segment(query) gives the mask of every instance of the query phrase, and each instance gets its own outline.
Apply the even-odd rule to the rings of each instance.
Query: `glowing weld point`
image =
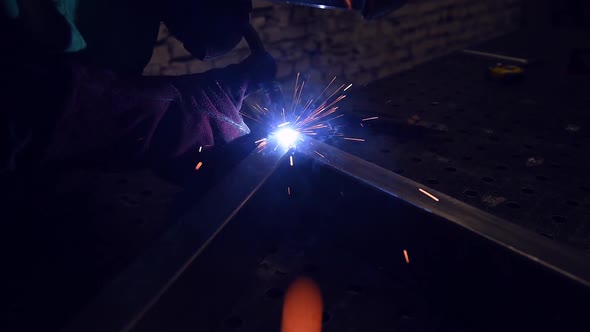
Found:
[[[403,252],[405,259],[406,263],[408,264],[410,263],[409,256],[407,250],[404,249]]]
[[[376,116],[374,117],[370,117],[362,119],[361,121],[366,121],[375,120],[379,118],[380,117]]]
[[[195,166],[195,170],[197,171],[202,167],[203,163],[204,162],[200,162]]]
[[[290,148],[294,146],[300,134],[299,132],[289,127],[278,129],[274,134],[275,139],[276,137],[277,143],[285,148]]]
[[[290,157],[290,166],[293,167],[294,165],[294,160],[292,154]]]
[[[419,188],[419,191],[426,195],[435,201],[438,202],[439,200],[438,198],[425,190],[421,188]]]

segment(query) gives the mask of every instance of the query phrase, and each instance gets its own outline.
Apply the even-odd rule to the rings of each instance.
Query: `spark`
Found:
[[[289,197],[291,194],[291,188],[289,187],[288,186],[287,190]]]
[[[294,160],[292,154],[290,157],[290,166],[293,167],[294,165]]]
[[[268,143],[267,139],[261,139],[256,148],[256,152],[258,153],[262,152]]]
[[[274,132],[274,136],[276,139],[277,143],[285,148],[289,148],[294,147],[296,142],[299,138],[300,133],[297,131],[289,127],[284,127]]]
[[[203,163],[204,162],[197,162],[199,163],[195,166],[195,170],[197,171],[202,167]]]
[[[408,264],[410,263],[409,256],[407,250],[404,249],[403,252],[406,263]]]
[[[314,151],[314,153],[315,153],[321,157],[324,158],[326,157],[317,151]]]
[[[421,188],[419,188],[419,191],[426,195],[435,201],[438,202],[439,200],[438,198],[425,190]]]
[[[243,117],[267,127],[268,136],[255,142],[260,150],[267,147],[276,149],[280,146],[287,148],[296,148],[297,141],[303,139],[302,134],[317,137],[318,139],[331,137],[364,143],[365,139],[345,137],[340,132],[340,127],[333,122],[345,115],[339,111],[339,103],[346,98],[345,92],[349,90],[353,84],[334,85],[337,77],[332,78],[328,85],[317,96],[307,96],[304,92],[305,87],[309,85],[301,74],[297,73],[294,89],[290,98],[292,98],[286,106],[280,110],[272,105],[249,104],[248,108],[240,113]]]
[[[378,116],[373,116],[375,117],[370,117],[362,119],[361,121],[368,121],[375,120],[379,118]]]
[[[198,151],[199,153],[202,152],[202,146],[200,146]]]

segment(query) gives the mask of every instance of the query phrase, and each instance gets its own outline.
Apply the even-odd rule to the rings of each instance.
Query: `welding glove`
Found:
[[[243,69],[247,74],[248,80],[250,83],[248,86],[247,95],[254,92],[262,87],[263,85],[276,79],[277,69],[277,64],[273,57],[268,52],[259,52],[253,54],[241,63]]]
[[[23,136],[17,133],[15,137],[25,136],[32,129],[32,142],[26,144],[21,140],[14,143],[14,148],[1,158],[4,166],[9,159],[13,168],[19,166],[18,157],[22,155],[33,156],[33,162],[45,161],[51,163],[79,160],[94,162],[103,159],[114,159],[120,161],[159,161],[178,158],[188,153],[196,153],[200,146],[212,146],[229,142],[250,132],[239,112],[247,92],[262,81],[274,76],[274,61],[267,57],[250,57],[241,63],[199,74],[174,77],[146,77],[126,76],[107,70],[71,63],[64,64],[60,70],[51,75],[40,75],[34,72],[30,73],[30,77],[36,77],[36,85],[41,91],[49,87],[64,85],[64,98],[59,101],[38,100],[37,104],[19,108],[20,102],[11,108],[12,114],[20,114],[13,127],[22,128]],[[32,112],[52,114],[52,118],[44,122],[44,133],[37,132],[31,120],[40,118]],[[28,152],[29,146],[35,146],[35,152]],[[7,121],[15,122],[9,115]],[[28,98],[32,103],[36,98]],[[56,109],[50,113],[48,109]]]

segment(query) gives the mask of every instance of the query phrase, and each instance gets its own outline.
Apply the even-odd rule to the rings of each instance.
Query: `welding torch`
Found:
[[[282,112],[285,108],[285,104],[281,86],[276,78],[271,80],[260,83],[260,87],[263,91],[266,105],[276,111]],[[266,50],[260,36],[251,24],[247,24],[244,31],[244,37],[251,51],[252,55],[259,56],[272,57]]]

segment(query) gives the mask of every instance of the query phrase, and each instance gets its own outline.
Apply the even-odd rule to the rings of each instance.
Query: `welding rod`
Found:
[[[522,58],[514,57],[498,54],[466,49],[461,52],[468,54],[475,55],[479,56],[492,59],[501,60],[518,63],[526,65],[530,63],[530,60]]]

